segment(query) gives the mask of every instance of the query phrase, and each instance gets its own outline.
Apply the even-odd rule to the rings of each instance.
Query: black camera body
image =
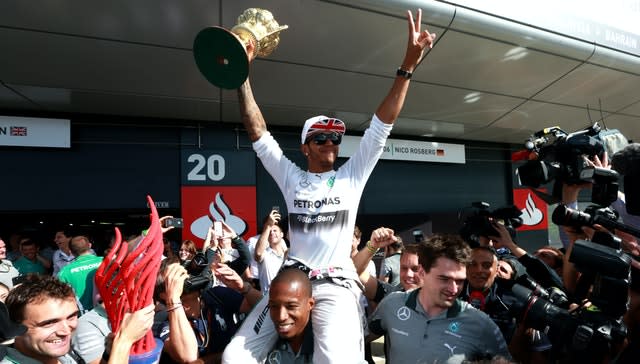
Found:
[[[583,156],[591,157],[596,156],[602,156],[605,150],[604,145],[598,137],[601,130],[597,123],[589,128],[569,134],[558,127],[546,128],[534,134],[530,139],[525,142],[525,147],[532,152],[536,152],[538,156],[537,160],[528,161],[516,170],[522,185],[537,188],[555,179],[560,179],[567,184],[574,184],[586,182],[580,176],[581,171],[588,166],[584,161]]]
[[[470,210],[465,210],[466,213],[462,212],[459,215],[459,219],[464,223],[459,232],[462,238],[472,247],[479,246],[479,237],[499,236],[498,232],[491,223],[491,219],[505,226],[512,238],[515,238],[516,229],[522,225],[521,211],[516,206],[508,206],[490,210],[490,204],[483,202],[474,202]]]
[[[621,318],[614,318],[600,311],[582,308],[572,312],[555,304],[550,300],[542,297],[526,287],[516,284],[513,288],[514,294],[520,302],[521,311],[517,315],[518,321],[523,323],[525,327],[533,328],[546,333],[552,345],[553,356],[560,362],[567,363],[600,363],[614,343],[618,344],[624,341],[628,331]]]
[[[627,329],[623,322],[622,317],[628,309],[628,291],[630,283],[630,257],[622,252],[618,242],[614,239],[607,241],[600,241],[599,236],[594,237],[595,241],[577,240],[574,244],[570,260],[583,275],[581,279],[589,276],[587,285],[592,288],[588,297],[592,307],[582,307],[572,312],[567,311],[568,302],[560,295],[543,294],[540,290],[521,284],[515,284],[511,290],[518,300],[516,316],[524,325],[547,333],[553,346],[554,353],[560,361],[570,363],[601,362],[613,345],[622,343],[626,336]]]
[[[197,253],[192,259],[182,263],[182,266],[186,269],[189,276],[184,283],[183,293],[187,293],[200,290],[208,286],[210,282],[210,274],[203,274],[204,270],[208,267],[208,261],[206,257],[203,253]]]

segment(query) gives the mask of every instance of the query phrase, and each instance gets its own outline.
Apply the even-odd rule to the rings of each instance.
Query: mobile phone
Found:
[[[168,218],[163,221],[164,228],[165,227],[170,227],[179,228],[183,228],[183,219],[181,218]]]
[[[424,239],[423,233],[422,230],[418,229],[416,229],[412,231],[412,233],[414,237],[414,241],[415,243],[419,243],[423,241]]]
[[[272,206],[272,211],[275,211],[279,213],[280,211],[280,207],[278,206]]]
[[[25,280],[26,282],[27,275],[21,275],[12,278],[12,282],[13,286],[15,286],[24,283]]]
[[[222,222],[218,221],[214,221],[213,225],[215,234],[218,238],[219,237],[223,236]]]

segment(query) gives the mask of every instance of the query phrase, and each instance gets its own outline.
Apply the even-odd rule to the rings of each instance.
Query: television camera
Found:
[[[472,247],[477,247],[480,243],[480,237],[499,236],[499,232],[495,228],[491,222],[494,221],[505,226],[513,239],[515,237],[516,229],[522,225],[521,211],[516,206],[507,206],[490,211],[490,204],[485,202],[473,202],[470,210],[466,209],[460,212],[458,216],[459,220],[463,223],[460,233],[461,237]]]
[[[591,126],[578,132],[568,133],[556,126],[544,129],[537,132],[525,142],[525,148],[536,155],[535,160],[529,160],[515,170],[522,186],[537,188],[550,182],[554,181],[552,194],[558,201],[561,197],[563,183],[570,184],[592,183],[594,187],[592,198],[593,202],[603,205],[613,197],[614,202],[618,191],[618,175],[615,171],[591,166],[586,159],[603,158],[606,148],[604,143],[614,135],[618,136],[619,132],[615,129],[602,131],[597,122]]]
[[[628,292],[630,285],[631,257],[622,251],[620,239],[609,233],[597,232],[590,241],[578,240],[574,243],[569,260],[582,273],[572,301],[577,302],[588,299],[592,306],[584,306],[574,311],[569,311],[566,306],[537,293],[532,289],[519,284],[514,285],[512,291],[521,303],[518,316],[526,326],[547,332],[555,353],[564,362],[578,363],[589,362],[601,362],[607,355],[612,347],[622,343],[626,336],[627,330],[622,319],[628,308]],[[619,229],[640,237],[640,231],[617,221],[618,213],[608,207],[590,206],[583,212],[559,205],[554,212],[552,218],[553,222],[559,225],[578,227],[600,224],[610,230]]]
[[[630,257],[618,249],[579,239],[574,245],[570,259],[581,272],[593,274],[593,288],[589,298],[591,306],[583,306],[571,312],[564,305],[540,294],[536,291],[519,284],[513,286],[512,291],[520,303],[516,306],[519,310],[516,315],[525,326],[546,332],[553,346],[554,355],[562,362],[573,363],[600,363],[609,354],[611,349],[622,343],[627,334],[627,329],[621,318],[627,310],[630,267]]]

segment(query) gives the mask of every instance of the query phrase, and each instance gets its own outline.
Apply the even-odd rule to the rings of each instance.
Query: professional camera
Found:
[[[586,208],[584,212],[572,209],[563,204],[557,206],[552,215],[552,220],[556,225],[567,226],[578,228],[585,226],[591,227],[597,223],[610,231],[619,230],[640,238],[640,230],[620,222],[618,220],[619,215],[617,211],[609,207],[602,207],[595,205],[591,205]]]
[[[485,202],[473,202],[470,210],[466,209],[460,212],[458,216],[459,220],[463,223],[460,233],[461,237],[472,247],[478,246],[480,237],[499,236],[499,234],[491,223],[492,220],[505,226],[512,238],[515,238],[515,230],[522,225],[521,211],[516,206],[509,206],[496,209],[492,211],[489,204]]]
[[[536,188],[555,179],[562,179],[565,183],[574,184],[585,182],[580,176],[581,170],[588,166],[582,156],[592,157],[597,155],[601,157],[605,151],[603,143],[598,137],[601,130],[597,123],[590,127],[580,131],[569,134],[556,126],[544,129],[536,133],[525,142],[525,148],[532,152],[536,152],[538,156],[537,160],[531,160],[516,170],[522,185]]]
[[[204,288],[209,284],[210,280],[209,275],[204,275],[203,273],[204,269],[208,267],[208,263],[207,259],[205,255],[201,253],[197,253],[191,260],[186,261],[181,264],[187,270],[189,277],[185,280],[184,285],[183,292],[186,293],[195,291],[200,290]]]
[[[608,353],[611,347],[621,343],[625,339],[627,331],[622,318],[627,309],[631,258],[622,252],[615,239],[605,244],[591,241],[577,240],[574,244],[570,260],[584,276],[592,277],[588,283],[591,288],[591,292],[588,298],[593,306],[580,308],[571,312],[561,306],[567,306],[550,295],[546,296],[522,284],[514,284],[512,291],[519,301],[517,317],[526,326],[546,332],[553,346],[554,353],[561,362],[582,363],[588,362],[599,363]]]
[[[563,183],[572,184],[593,183],[594,187],[592,197],[592,201],[597,204],[606,205],[616,200],[618,189],[618,174],[614,171],[590,166],[584,158],[592,159],[596,156],[603,158],[606,149],[605,144],[612,136],[621,135],[616,129],[602,131],[598,124],[594,123],[591,127],[569,134],[558,127],[546,128],[534,134],[525,144],[525,149],[538,155],[536,160],[529,160],[523,165],[516,169],[516,173],[522,186],[537,188],[554,180],[552,195],[557,201],[561,198]]]
[[[527,327],[536,329],[546,333],[552,345],[552,351],[556,360],[565,363],[601,363],[603,358],[607,355],[612,346],[623,342],[627,334],[627,330],[621,317],[615,318],[610,317],[600,312],[586,308],[581,308],[572,312],[558,306],[545,299],[535,295],[531,290],[519,285],[515,285],[512,292],[522,303],[523,309],[519,317],[521,322]]]

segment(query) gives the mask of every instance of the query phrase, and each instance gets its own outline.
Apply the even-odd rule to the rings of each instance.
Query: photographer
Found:
[[[500,208],[493,211],[488,210],[490,204],[483,202],[477,202],[472,204],[475,209],[472,214],[465,218],[460,234],[471,247],[481,246],[494,248],[499,258],[509,257],[515,265],[516,271],[516,278],[526,274],[545,288],[554,287],[563,289],[562,281],[555,271],[538,258],[530,254],[515,243],[516,228],[522,224],[521,211],[514,206]]]
[[[564,290],[564,285],[562,280],[554,270],[538,257],[532,255],[517,245],[513,240],[504,225],[492,221],[492,225],[499,234],[496,236],[490,236],[489,238],[496,249],[505,248],[509,250],[512,255],[516,257],[518,262],[524,266],[528,275],[537,282],[544,288],[555,287]]]
[[[154,336],[158,337],[164,341],[163,358],[166,353],[174,362],[188,362],[196,360],[200,354],[204,354],[207,344],[200,339],[206,332],[206,323],[203,319],[198,317],[200,313],[200,291],[183,292],[184,283],[189,277],[187,270],[176,261],[165,259],[161,265],[154,292],[154,300],[166,309],[159,311],[156,315],[154,326]]]
[[[252,257],[247,245],[243,238],[238,235],[230,226],[223,221],[220,221],[221,227],[221,231],[216,231],[213,226],[210,227],[203,247],[203,252],[205,252],[209,264],[216,263],[222,263],[226,264],[234,270],[241,276],[250,264]]]
[[[521,360],[533,358],[532,362],[540,362],[551,348],[551,344],[544,333],[517,326],[518,300],[510,291],[515,281],[498,278],[498,259],[493,248],[480,246],[472,249],[471,262],[466,266],[467,279],[463,288],[460,298],[488,315],[500,329],[507,343],[514,358]]]
[[[595,231],[610,232],[598,223],[591,226],[583,226],[579,228],[564,225],[560,230],[560,237],[566,250],[564,262],[563,278],[567,287],[570,292],[575,292],[579,274],[573,264],[569,260],[573,247],[574,242],[579,239],[585,239],[590,240]],[[607,170],[612,168],[624,176],[632,174],[635,161],[640,160],[640,144],[632,143],[613,156],[610,166],[606,151],[600,159],[596,154],[591,160],[585,157],[585,161],[591,167]],[[618,190],[615,201],[612,197],[609,201],[613,200],[609,206],[593,205],[586,209],[599,208],[596,213],[604,209],[610,214],[614,214],[610,218],[613,222],[617,221],[618,214],[626,225],[635,229],[640,226],[640,217],[631,215],[627,211],[626,194]],[[595,188],[594,183],[569,184],[564,182],[562,190],[562,203],[570,211],[578,209],[578,197],[580,190],[587,188]],[[621,239],[621,246],[623,250],[633,256],[640,257],[640,252],[636,237],[619,229],[608,229]],[[640,264],[634,259],[631,264],[637,268]],[[628,189],[635,187],[633,183],[626,183]],[[554,222],[558,223],[557,219],[554,215]]]

